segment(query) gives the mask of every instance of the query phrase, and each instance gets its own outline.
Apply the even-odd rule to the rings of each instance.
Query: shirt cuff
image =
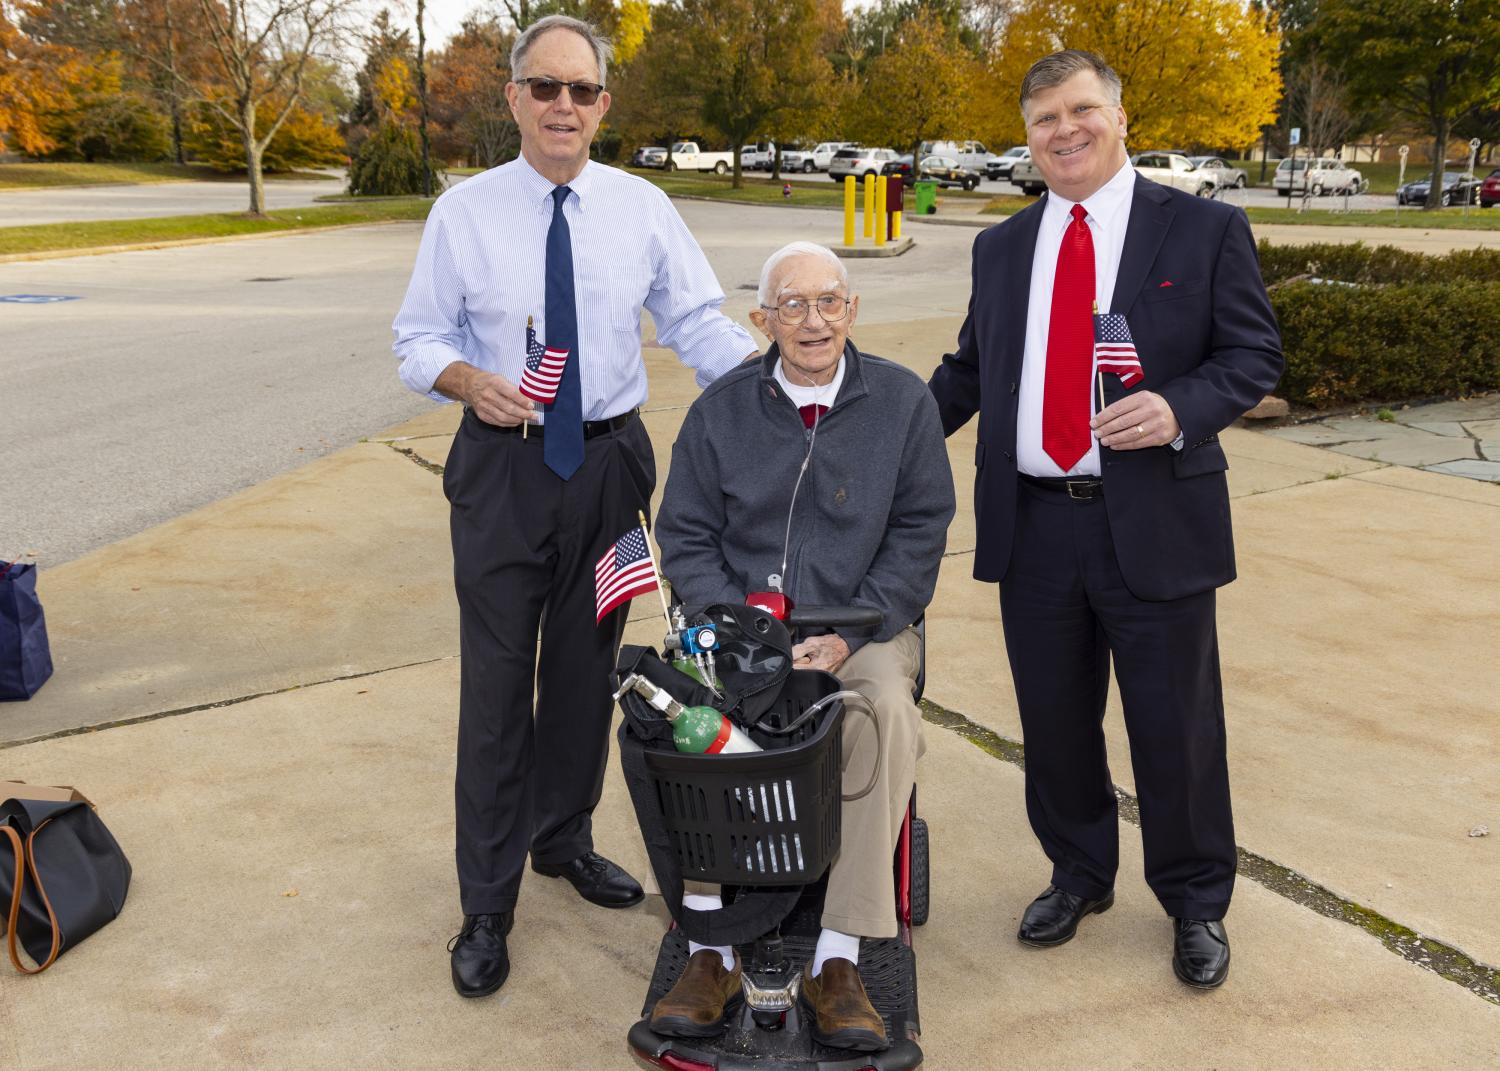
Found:
[[[413,347],[403,356],[399,369],[399,375],[402,381],[409,389],[444,403],[455,400],[434,390],[434,383],[439,376],[452,362],[465,360],[463,355],[444,343],[428,342]]]
[[[1180,452],[1184,448],[1185,438],[1184,433],[1180,431],[1175,439],[1169,444],[1172,450]]]

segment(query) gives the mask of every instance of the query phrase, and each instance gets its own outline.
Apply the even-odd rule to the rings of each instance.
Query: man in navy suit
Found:
[[[1215,620],[1215,590],[1235,578],[1225,458],[1217,434],[1260,400],[1278,381],[1283,365],[1278,328],[1264,288],[1249,224],[1238,209],[1160,186],[1136,175],[1126,156],[1120,78],[1096,55],[1070,49],[1038,60],[1022,82],[1021,106],[1032,154],[1050,189],[1040,202],[981,234],[974,245],[972,298],[955,353],[946,355],[929,383],[949,435],[978,411],[975,577],[1000,584],[1001,614],[1025,738],[1027,815],[1053,866],[1050,886],[1026,909],[1017,937],[1027,945],[1049,947],[1071,940],[1082,918],[1111,907],[1118,856],[1117,814],[1102,728],[1111,660],[1121,694],[1139,800],[1147,882],[1174,921],[1173,970],[1186,985],[1214,989],[1228,976],[1229,945],[1223,925],[1236,870]],[[1095,313],[1125,316],[1141,374],[1099,373],[1095,351]]]

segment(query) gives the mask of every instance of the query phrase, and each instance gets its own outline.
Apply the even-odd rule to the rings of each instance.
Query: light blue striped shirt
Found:
[[[666,195],[642,178],[591,161],[571,183],[564,210],[572,238],[583,413],[584,420],[609,419],[645,402],[648,383],[640,348],[640,310],[651,311],[660,343],[672,348],[704,387],[758,349],[747,332],[718,311],[725,297],[705,256]],[[393,324],[401,380],[413,390],[447,402],[432,383],[449,364],[458,359],[519,384],[525,363],[527,316],[533,317],[538,340],[545,344],[545,249],[554,208],[552,183],[519,158],[454,186],[436,201],[426,223],[407,293]]]

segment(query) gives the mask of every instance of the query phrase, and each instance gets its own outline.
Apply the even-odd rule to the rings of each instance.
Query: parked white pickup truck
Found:
[[[836,152],[845,148],[852,147],[857,143],[832,141],[818,143],[813,149],[784,149],[782,153],[782,168],[784,172],[799,171],[806,173],[817,171],[827,171]]]
[[[703,152],[697,142],[678,142],[673,144],[667,166],[669,170],[691,170],[703,172],[712,171],[719,174],[725,174],[732,170],[734,163],[734,154],[732,150]]]
[[[1009,178],[1012,184],[1020,187],[1026,195],[1039,195],[1046,190],[1046,183],[1039,168],[1033,160],[1027,159],[1015,163],[1010,169]]]

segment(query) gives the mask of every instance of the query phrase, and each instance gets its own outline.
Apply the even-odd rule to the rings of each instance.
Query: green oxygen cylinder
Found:
[[[672,660],[671,664],[679,671],[701,684],[705,684],[703,676],[695,662],[689,657],[681,655]]]
[[[621,693],[632,689],[664,716],[672,726],[674,744],[680,752],[704,754],[726,754],[756,752],[764,750],[727,717],[708,706],[685,706],[659,687],[639,675],[633,674],[622,684]]]

